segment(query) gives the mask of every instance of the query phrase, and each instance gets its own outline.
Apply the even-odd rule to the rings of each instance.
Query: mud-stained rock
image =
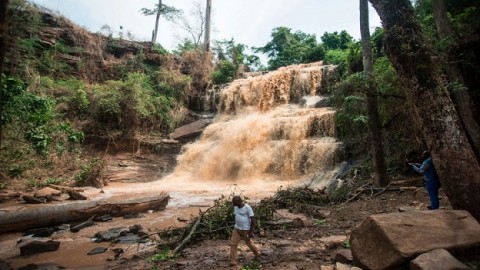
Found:
[[[373,215],[369,217],[353,230],[350,239],[354,260],[371,269],[390,269],[403,264],[418,255],[437,248],[442,248],[452,251],[462,250],[468,248],[480,248],[480,225],[467,211],[459,210],[439,210],[437,211],[417,211],[377,215]]]
[[[78,192],[73,190],[69,190],[68,193],[69,196],[71,196],[67,199],[72,200],[87,200],[87,197]]]
[[[447,250],[443,249],[437,249],[420,255],[412,261],[410,263],[410,270],[436,270],[440,269],[445,270],[461,270],[465,269],[466,270],[470,268],[458,260],[450,254]]]
[[[38,198],[42,197],[59,196],[62,192],[59,190],[48,187],[46,187],[39,190],[34,193],[34,197]]]
[[[335,255],[335,261],[338,262],[345,264],[349,264],[353,262],[353,258],[352,253],[350,249],[342,249],[338,251],[337,252]]]
[[[20,247],[20,250],[21,256],[33,255],[34,254],[46,252],[55,251],[59,249],[60,243],[59,241],[53,241],[51,240],[46,242],[38,241],[33,241],[26,244]]]
[[[170,139],[175,140],[177,140],[189,138],[199,135],[211,122],[211,120],[207,119],[202,119],[184,126],[177,128],[174,132],[169,135]]]
[[[70,225],[70,231],[75,233],[78,232],[83,229],[91,226],[95,225],[95,222],[91,219],[89,219],[89,220],[75,224]]]
[[[86,254],[89,255],[95,255],[103,253],[107,251],[107,248],[103,247],[97,247],[93,249]]]
[[[46,199],[42,197],[43,198],[38,198],[33,196],[27,195],[23,195],[22,198],[26,203],[31,204],[41,204],[46,203]]]
[[[95,242],[110,241],[111,241],[121,236],[121,235],[125,235],[130,231],[126,228],[122,227],[117,227],[119,228],[112,228],[106,231],[97,232],[94,236],[95,240],[96,238]]]
[[[34,237],[47,237],[51,235],[55,232],[55,228],[51,227],[43,227],[45,228],[40,228],[32,229],[25,231],[24,235],[31,235]]]

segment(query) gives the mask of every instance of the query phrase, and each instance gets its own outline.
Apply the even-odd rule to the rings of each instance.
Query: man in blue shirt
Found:
[[[235,224],[234,228],[230,242],[230,261],[232,266],[237,265],[237,252],[238,244],[240,240],[244,240],[247,245],[254,254],[256,258],[260,255],[260,253],[256,246],[252,243],[251,239],[253,236],[253,231],[255,224],[254,214],[252,208],[248,204],[244,203],[240,196],[234,196],[232,200],[234,207],[235,220]]]
[[[440,188],[440,184],[439,179],[437,173],[433,164],[432,158],[429,152],[425,151],[422,156],[424,160],[422,164],[414,163],[409,163],[413,170],[419,173],[424,175],[426,182],[426,187],[430,200],[431,205],[427,208],[431,210],[438,209],[439,207],[438,189]]]

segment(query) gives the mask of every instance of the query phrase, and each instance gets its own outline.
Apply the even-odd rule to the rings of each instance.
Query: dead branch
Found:
[[[202,213],[197,219],[190,232],[186,238],[182,240],[182,241],[172,252],[173,255],[177,254],[185,245],[185,244],[189,242],[192,236],[195,232],[202,219],[203,215]]]

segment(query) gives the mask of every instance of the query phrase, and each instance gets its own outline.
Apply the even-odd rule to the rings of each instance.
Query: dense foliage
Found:
[[[255,52],[260,52],[266,54],[269,58],[268,63],[268,67],[270,70],[274,70],[280,67],[295,64],[312,62],[322,60],[325,54],[325,50],[323,46],[317,42],[315,35],[307,34],[301,31],[292,32],[291,28],[283,27],[278,27],[273,29],[271,34],[272,40],[262,47],[255,48]]]

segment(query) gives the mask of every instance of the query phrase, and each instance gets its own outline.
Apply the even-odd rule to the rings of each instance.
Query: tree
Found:
[[[280,67],[295,64],[312,62],[322,60],[325,54],[325,50],[321,44],[317,43],[316,36],[299,31],[292,33],[290,28],[284,27],[278,27],[273,29],[271,34],[272,40],[262,47],[254,48],[254,51],[263,53],[267,55],[269,59],[268,63],[270,71]]]
[[[330,33],[326,32],[322,35],[321,40],[326,50],[334,50],[338,49],[343,50],[347,49],[353,41],[353,37],[348,34],[349,33],[344,30],[343,30],[339,33],[336,31],[332,33]]]
[[[434,0],[432,4],[433,13],[439,38],[443,40],[448,40],[447,44],[449,44],[446,54],[447,54],[447,62],[445,66],[446,73],[450,82],[451,90],[451,94],[463,123],[468,137],[471,142],[473,150],[474,150],[478,161],[480,161],[480,126],[475,117],[475,105],[473,100],[466,89],[460,66],[458,62],[458,58],[454,55],[455,48],[458,48],[456,35],[450,24],[447,12],[446,0]]]
[[[211,24],[211,10],[212,0],[206,0],[206,16],[205,31],[204,48],[205,52],[209,52],[210,50],[210,42]]]
[[[470,212],[478,221],[480,218],[480,166],[462,128],[461,123],[450,97],[445,83],[441,76],[440,68],[431,55],[431,50],[426,41],[409,0],[370,0],[380,17],[385,31],[385,53],[398,73],[404,87],[405,94],[416,124],[422,131],[425,140],[430,150],[443,187],[454,209],[464,209]]]
[[[143,8],[140,10],[144,16],[156,15],[155,27],[152,33],[152,43],[156,43],[157,38],[158,34],[158,28],[160,16],[162,16],[168,20],[168,21],[172,21],[179,16],[183,12],[171,6],[166,5],[162,3],[162,0],[158,0],[158,5],[157,3],[154,9]]]
[[[369,130],[373,153],[373,158],[376,176],[376,185],[383,187],[388,185],[389,181],[383,146],[383,140],[382,136],[380,118],[378,110],[378,102],[374,84],[373,61],[372,50],[370,40],[368,9],[368,0],[360,0],[360,22],[361,38],[363,57],[363,65],[368,87],[366,95],[367,97],[367,110]]]
[[[7,7],[10,0],[3,0],[0,4],[0,148],[2,144],[2,139],[3,109],[3,102],[4,104],[3,95],[3,83],[2,79],[3,75],[3,66],[6,48],[7,36],[7,24],[6,20],[7,14]]]
[[[185,15],[179,16],[178,20],[174,21],[175,24],[184,30],[187,34],[188,38],[194,45],[196,49],[200,48],[202,40],[204,37],[206,28],[206,21],[207,17],[204,11],[206,11],[199,1],[193,2],[193,8],[190,12],[190,16],[186,17]],[[184,37],[184,42],[186,40]]]

